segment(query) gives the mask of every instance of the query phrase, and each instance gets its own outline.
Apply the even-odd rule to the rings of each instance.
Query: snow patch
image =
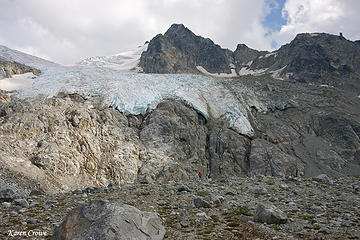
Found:
[[[267,58],[271,56],[272,56],[276,57],[278,53],[276,52],[272,52],[267,54],[263,57]]]
[[[9,61],[13,61],[24,64],[28,66],[36,68],[42,71],[42,70],[47,69],[53,67],[59,67],[61,66],[57,64],[25,53],[15,50],[8,48],[5,46],[0,45],[0,57],[5,60]]]
[[[286,64],[285,66],[279,69],[268,72],[272,75],[272,77],[276,79],[283,80],[283,78],[281,76],[282,71],[288,66]]]
[[[27,88],[31,88],[35,78],[36,78],[36,75],[35,75],[31,72],[27,73],[14,75],[10,78],[8,78],[0,79],[0,89],[3,90],[10,91],[19,90]]]
[[[269,68],[262,69],[252,70],[248,67],[244,67],[240,69],[239,74],[241,76],[247,75],[251,75],[258,76],[264,74],[268,69]]]
[[[253,60],[252,60],[247,63],[246,64],[247,66],[251,66],[253,62]]]
[[[234,68],[236,67],[233,64],[233,68],[230,64],[231,72],[232,73],[211,73],[206,70],[206,69],[201,66],[196,66],[197,70],[198,70],[202,73],[208,76],[218,77],[223,78],[235,77],[237,76],[236,71]]]
[[[81,61],[75,65],[82,66],[88,66],[113,69],[113,70],[126,71],[133,71],[138,72],[142,69],[138,67],[140,59],[142,52],[147,51],[148,44],[144,44],[143,46],[140,46],[133,50],[113,55],[109,56],[105,56],[91,57]]]

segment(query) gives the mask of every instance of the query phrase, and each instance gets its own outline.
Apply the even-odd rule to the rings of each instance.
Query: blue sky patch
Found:
[[[271,35],[271,33],[278,31],[280,31],[281,27],[287,23],[286,18],[282,18],[282,10],[286,1],[287,0],[265,0],[267,14],[265,18],[262,22],[263,26],[269,31],[264,35],[267,36]],[[278,43],[274,40],[272,40],[271,44],[271,48],[275,49],[278,48]]]
[[[280,30],[282,25],[286,25],[286,19],[282,18],[282,11],[284,4],[286,0],[265,0],[266,7],[270,9],[270,10],[268,14],[265,18],[262,23],[270,32],[278,31]]]

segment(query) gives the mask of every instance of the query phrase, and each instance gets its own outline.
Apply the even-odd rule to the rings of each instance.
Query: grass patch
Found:
[[[218,216],[216,215],[211,215],[210,218],[215,222],[219,222],[220,220]]]
[[[207,234],[205,235],[210,234],[214,231],[210,230],[205,230],[204,229],[203,234]]]
[[[300,216],[302,219],[307,220],[309,221],[314,219],[314,216],[310,215],[304,215]]]
[[[271,180],[267,180],[265,183],[268,185],[275,185],[275,181]]]
[[[198,191],[197,190],[196,195],[203,197],[207,196],[210,194],[206,191]]]
[[[227,224],[227,226],[232,228],[240,226],[240,224],[236,222],[231,222]]]
[[[316,224],[316,225],[313,226],[313,229],[318,230],[320,230],[321,226]]]
[[[249,208],[246,206],[238,206],[238,207],[234,209],[234,213],[238,215],[252,216],[252,213],[251,213]]]

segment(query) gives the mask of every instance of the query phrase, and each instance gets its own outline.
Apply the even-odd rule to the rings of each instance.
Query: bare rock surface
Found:
[[[211,73],[230,73],[231,71],[230,64],[233,64],[233,58],[231,50],[221,48],[221,47],[208,38],[204,38],[196,35],[182,24],[174,24],[166,31],[165,35],[159,34],[150,41],[147,51],[142,53],[140,61],[140,65],[146,73],[199,73],[195,66],[201,66]]]
[[[2,90],[0,88],[0,104],[3,103],[10,102],[11,100],[11,98],[8,91]]]
[[[127,240],[134,239],[153,240],[162,240],[165,234],[165,229],[162,225],[160,218],[155,213],[143,212],[132,206],[119,203],[102,201],[103,200],[94,200],[79,206],[70,212],[64,221],[55,231],[51,239],[70,239],[68,240],[77,239],[110,239]]]

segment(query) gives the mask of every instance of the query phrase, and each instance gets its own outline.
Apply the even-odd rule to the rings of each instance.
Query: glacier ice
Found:
[[[177,99],[187,104],[192,107],[206,118],[225,119],[229,122],[231,128],[242,135],[253,136],[254,131],[248,119],[248,110],[250,106],[256,105],[257,109],[263,109],[265,108],[252,90],[245,88],[237,89],[236,94],[231,89],[226,79],[220,79],[207,76],[188,74],[147,74],[127,72],[114,69],[95,66],[91,65],[79,66],[62,66],[37,58],[31,59],[30,55],[21,56],[22,52],[16,52],[15,57],[6,50],[7,58],[41,69],[42,73],[35,81],[31,88],[20,90],[16,95],[21,98],[31,98],[40,95],[44,95],[50,97],[55,95],[60,92],[64,92],[71,93],[75,92],[87,96],[102,96],[105,102],[111,106],[126,114],[145,114],[148,109],[154,109],[159,103],[165,99]],[[3,52],[0,46],[0,57],[5,58]]]

